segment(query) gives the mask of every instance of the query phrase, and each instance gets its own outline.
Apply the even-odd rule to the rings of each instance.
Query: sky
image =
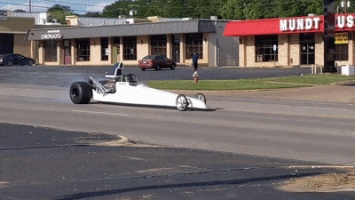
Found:
[[[84,14],[88,12],[102,12],[102,11],[106,5],[109,5],[115,2],[114,0],[70,0],[15,0],[0,0],[0,9],[3,10],[9,10],[14,11],[12,10],[20,9],[24,10],[28,12],[30,7],[29,5],[31,2],[31,11],[34,12],[46,12],[48,8],[52,7],[53,5],[58,4],[65,6],[69,6],[71,10],[75,13],[82,14]]]

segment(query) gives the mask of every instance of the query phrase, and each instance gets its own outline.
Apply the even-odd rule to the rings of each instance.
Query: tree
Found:
[[[48,21],[53,22],[57,22],[63,24],[67,23],[66,22],[65,17],[69,15],[73,15],[73,11],[71,10],[69,6],[63,6],[59,4],[55,4],[55,5],[47,10],[47,11],[50,15]]]
[[[222,8],[221,10],[221,14],[223,18],[228,19],[232,19],[245,20],[246,18],[244,11],[245,13],[245,8],[248,1],[249,0],[228,0]]]
[[[323,0],[228,0],[221,10],[222,17],[228,19],[242,20],[249,19],[273,18],[280,17],[285,17],[304,16],[312,13],[320,15],[323,14]]]
[[[355,11],[355,0],[344,0],[345,2],[348,1],[350,2],[350,7],[347,7],[347,4],[343,6],[346,6],[346,11],[349,13],[354,13]],[[337,6],[339,13],[341,13],[345,12],[345,7],[341,7],[341,0],[338,0],[336,1],[338,6]]]
[[[88,12],[86,13],[82,16],[89,17],[101,17],[102,16],[100,12]]]
[[[122,0],[114,3],[110,5],[106,6],[103,12],[103,16],[108,17],[116,17],[119,15],[128,15],[129,11],[133,9],[137,11],[137,16],[144,18],[150,16],[157,16],[171,18],[182,18],[186,17],[199,18],[208,18],[211,16],[221,16],[221,10],[224,4],[223,0]]]
[[[22,13],[27,11],[21,9],[17,9],[15,10],[13,11],[16,12],[22,12]]]
[[[321,15],[323,12],[323,0],[278,0],[278,4],[275,4],[275,8],[276,13],[275,17],[285,17],[304,16],[313,13],[313,14],[317,14]]]
[[[194,18],[210,18],[210,16],[214,16],[221,17],[221,11],[224,4],[224,2],[220,0],[207,0],[203,1],[199,0],[195,0],[191,2],[193,3],[192,7],[193,9],[192,16]]]
[[[115,18],[121,15],[127,16],[129,15],[131,10],[136,8],[138,3],[138,1],[132,0],[119,0],[121,1],[116,1],[116,2],[110,5],[106,6],[105,7],[102,14],[103,17]]]
[[[202,19],[203,18],[208,18],[211,16],[218,16],[218,18],[241,20],[254,19],[284,17],[303,16],[313,13],[319,15],[323,14],[323,0],[121,0],[105,7],[102,16],[107,17],[116,17],[120,15],[128,16],[131,10],[137,11],[135,16],[143,18],[150,16],[157,16],[169,18],[180,18],[189,17]],[[355,0],[349,0],[353,6],[347,8],[348,12],[355,11]],[[340,5],[340,0],[336,0],[338,5]]]

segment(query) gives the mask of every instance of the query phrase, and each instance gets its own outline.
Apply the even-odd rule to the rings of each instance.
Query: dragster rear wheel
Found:
[[[85,104],[89,103],[92,97],[92,89],[88,82],[73,82],[70,88],[69,94],[70,92],[70,98],[73,103],[78,104]]]
[[[182,94],[179,94],[176,99],[176,103],[177,109],[181,111],[185,111],[188,107],[188,102],[186,96]]]

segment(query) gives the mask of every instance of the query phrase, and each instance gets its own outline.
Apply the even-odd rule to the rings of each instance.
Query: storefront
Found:
[[[10,17],[4,12],[0,11],[0,54],[4,54],[15,53],[22,54],[25,56],[31,56],[30,52],[32,47],[30,42],[26,40],[27,31],[35,26],[33,19],[29,18]]]
[[[244,67],[269,67],[313,65],[324,66],[324,44],[323,40],[324,24],[324,16],[309,15],[301,17],[264,19],[258,20],[234,21],[228,22],[223,36],[232,37],[239,37],[239,66]],[[353,65],[355,61],[354,40],[354,35],[355,27],[354,22],[355,14],[348,14],[336,15],[335,50],[336,65],[339,66],[349,64]]]
[[[191,54],[196,51],[200,54],[199,64],[203,65],[212,66],[237,65],[236,47],[238,46],[238,39],[223,37],[223,33],[226,22],[213,20],[179,20],[181,21],[157,22],[128,24],[92,26],[60,26],[48,28],[32,29],[27,33],[27,39],[38,45],[38,58],[39,64],[48,65],[107,65],[122,61],[126,65],[137,65],[138,60],[149,54],[163,54],[170,58],[173,58],[177,63],[191,65]],[[222,56],[220,52],[224,53]]]

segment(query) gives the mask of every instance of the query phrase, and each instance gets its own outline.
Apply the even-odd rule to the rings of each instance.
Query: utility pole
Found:
[[[29,10],[30,14],[32,11],[31,4],[31,0],[29,0]]]
[[[348,0],[344,1],[346,0],[342,0],[340,4],[342,9],[344,10],[344,13],[347,13],[348,8],[350,8],[350,1]]]
[[[323,73],[335,73],[338,71],[337,70],[335,66],[335,10],[336,12],[335,5],[335,0],[324,0],[324,21],[325,19],[324,28],[323,40],[324,42],[324,62]]]

